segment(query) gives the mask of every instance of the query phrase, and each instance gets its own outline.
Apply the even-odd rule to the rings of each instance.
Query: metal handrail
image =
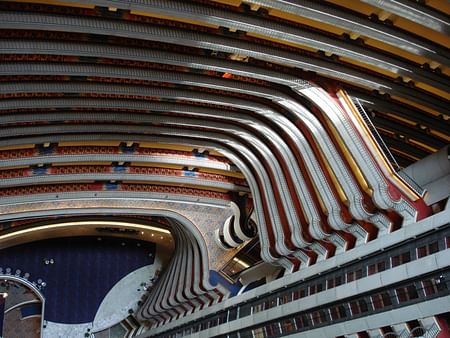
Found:
[[[371,120],[358,98],[352,96],[352,101],[371,132],[373,137],[374,137],[385,155],[393,166],[396,171],[398,171],[401,169],[399,165],[390,151]]]
[[[397,162],[384,141],[371,120],[364,108],[359,99],[355,97],[352,97],[352,101],[363,119],[368,127],[374,138],[376,140],[382,151],[392,165],[397,174],[415,191],[418,195],[423,196],[426,190],[421,187],[410,177],[403,171],[401,171],[401,168]]]

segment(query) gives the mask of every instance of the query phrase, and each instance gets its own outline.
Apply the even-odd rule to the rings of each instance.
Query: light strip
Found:
[[[238,263],[244,267],[245,268],[249,268],[250,266],[250,265],[243,261],[235,257],[234,256],[233,261],[234,261]]]
[[[40,226],[28,229],[21,230],[11,233],[0,236],[0,242],[6,239],[34,232],[50,229],[62,228],[66,227],[77,226],[96,225],[105,226],[122,226],[136,228],[142,230],[149,230],[156,231],[167,234],[171,234],[169,230],[152,226],[126,222],[108,221],[79,221],[75,222],[69,222],[53,224]]]

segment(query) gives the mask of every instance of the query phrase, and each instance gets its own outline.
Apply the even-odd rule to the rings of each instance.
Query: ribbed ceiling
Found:
[[[91,1],[88,5],[75,2],[2,2],[0,17],[2,99],[2,107],[9,112],[51,108],[59,111],[64,108],[77,109],[77,103],[58,104],[62,97],[99,97],[128,99],[135,97],[145,100],[188,100],[191,93],[215,93],[220,96],[245,97],[246,91],[240,89],[242,82],[258,82],[266,87],[279,87],[285,77],[293,76],[313,80],[323,85],[340,85],[360,100],[369,112],[376,127],[400,165],[405,166],[443,147],[448,141],[448,49],[449,41],[448,7],[433,1],[419,3],[407,0],[392,2],[365,1],[346,6],[347,1],[296,1],[289,3],[273,0],[243,2],[237,1],[153,1],[147,4],[136,1]],[[56,99],[48,101],[47,107],[8,105],[6,99],[17,98],[25,103],[30,97]],[[211,79],[226,78],[230,88],[215,86]],[[173,88],[186,89],[185,94],[174,92]],[[15,119],[0,122],[11,124]],[[26,120],[25,116],[15,122]]]

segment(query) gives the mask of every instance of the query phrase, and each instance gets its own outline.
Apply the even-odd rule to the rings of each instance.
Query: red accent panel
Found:
[[[450,319],[450,313],[448,312],[446,313],[435,316],[435,318],[438,324],[442,331],[440,333],[437,337],[438,338],[450,338],[450,325],[449,327]]]

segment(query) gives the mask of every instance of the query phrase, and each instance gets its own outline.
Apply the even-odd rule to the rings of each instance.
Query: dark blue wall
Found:
[[[210,282],[214,287],[218,284],[220,284],[227,288],[230,292],[230,297],[232,297],[236,295],[242,287],[242,285],[238,280],[236,283],[232,284],[219,273],[213,270],[210,270]]]

